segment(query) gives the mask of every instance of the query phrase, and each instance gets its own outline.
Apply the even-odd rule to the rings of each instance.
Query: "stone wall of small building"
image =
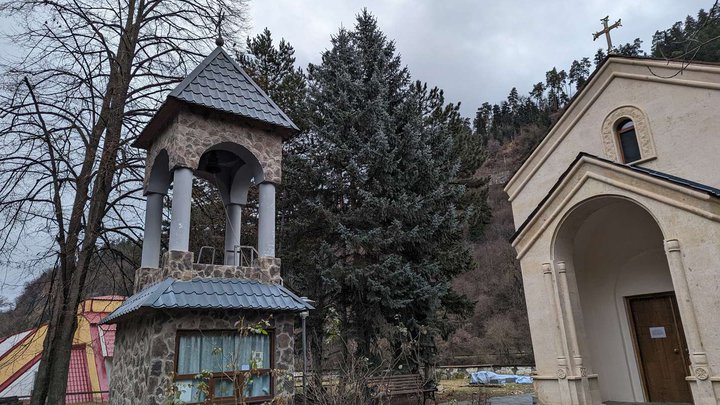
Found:
[[[110,405],[155,405],[168,404],[175,370],[175,353],[177,332],[183,330],[199,330],[206,331],[236,329],[236,322],[244,317],[246,323],[252,323],[268,318],[271,314],[250,313],[246,311],[226,311],[193,310],[189,311],[157,311],[140,313],[119,322],[116,337],[113,361],[113,374],[110,384]],[[277,314],[272,316],[271,325],[275,343],[274,360],[274,389],[275,397],[282,397],[288,405],[293,403],[294,389],[293,373],[294,369],[294,326],[296,314]]]

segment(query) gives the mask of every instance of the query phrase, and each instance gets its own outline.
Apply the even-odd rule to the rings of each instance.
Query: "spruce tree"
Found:
[[[469,132],[459,136],[455,130],[470,132],[468,120],[459,120],[456,106],[447,106],[437,95],[429,96],[425,87],[413,83],[394,46],[378,28],[376,19],[364,9],[358,16],[353,31],[341,29],[331,40],[332,47],[323,53],[321,63],[308,68],[309,131],[292,141],[285,170],[283,266],[290,271],[292,285],[318,301],[318,311],[312,314],[310,326],[315,368],[321,360],[323,319],[329,314],[337,314],[344,337],[357,343],[357,355],[372,358],[373,348],[381,337],[387,337],[396,348],[405,339],[421,342],[425,358],[431,357],[433,336],[449,329],[448,312],[464,312],[468,307],[466,300],[451,291],[450,281],[453,276],[473,268],[473,261],[463,241],[467,215],[471,210],[461,206],[466,189],[457,180],[464,165],[478,166],[470,157],[462,161],[456,145],[469,137]]]
[[[295,50],[285,39],[281,39],[279,43],[275,45],[270,31],[266,27],[262,33],[246,40],[246,52],[240,55],[238,59],[246,72],[294,122],[299,128],[303,129],[306,115],[305,106],[306,83],[303,71],[295,66],[296,59],[294,55]]]

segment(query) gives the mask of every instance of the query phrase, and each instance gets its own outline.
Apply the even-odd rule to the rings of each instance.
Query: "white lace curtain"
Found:
[[[236,333],[204,333],[200,332],[196,334],[184,334],[179,336],[177,374],[186,375],[194,375],[203,371],[218,372],[234,372],[255,369],[270,369],[270,338],[266,335],[241,336]]]

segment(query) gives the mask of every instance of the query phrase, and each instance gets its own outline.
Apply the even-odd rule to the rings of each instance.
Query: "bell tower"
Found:
[[[281,284],[280,261],[275,252],[276,185],[281,182],[282,143],[298,132],[298,128],[223,49],[220,42],[217,48],[173,90],[133,144],[147,151],[144,191],[147,200],[141,265],[135,275],[135,294],[102,322],[117,325],[110,404],[162,404],[172,395],[188,404],[240,399],[263,402],[282,395],[286,403],[292,403],[294,388],[292,373],[294,361],[294,325],[298,315],[313,308]],[[196,260],[189,246],[192,209],[192,186],[194,177],[203,178],[220,191],[226,215],[222,264],[202,263]],[[251,187],[259,188],[257,246],[241,246],[242,214]],[[161,258],[163,201],[172,186],[168,248]],[[268,333],[251,337],[240,331],[237,325],[266,324]],[[201,373],[207,384],[198,383]]]
[[[226,220],[224,251],[224,264],[239,267],[242,258],[257,255],[264,271],[280,264],[275,258],[275,187],[281,180],[282,142],[299,131],[296,126],[221,47],[217,47],[200,65],[169,94],[167,100],[140,135],[134,145],[147,150],[146,174],[144,187],[147,205],[141,267],[136,278],[136,291],[152,282],[170,275],[164,267],[180,266],[186,271],[194,256],[189,250],[192,181],[195,176],[205,179],[219,190],[225,206]],[[246,205],[249,187],[257,186],[259,195],[257,251],[240,246],[242,207]],[[162,201],[172,183],[173,190],[168,251],[163,261],[166,266],[161,267],[160,252]]]

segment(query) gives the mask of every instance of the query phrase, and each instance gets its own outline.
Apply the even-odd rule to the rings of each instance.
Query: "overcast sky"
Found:
[[[268,27],[278,40],[282,36],[295,47],[300,66],[319,62],[321,52],[330,46],[329,38],[342,26],[352,28],[357,12],[365,6],[377,17],[381,28],[389,38],[395,41],[399,52],[415,78],[443,88],[449,101],[462,101],[465,116],[473,116],[476,108],[485,101],[496,103],[505,98],[512,87],[517,87],[521,94],[527,94],[532,84],[544,79],[545,72],[555,66],[566,70],[571,62],[584,56],[592,57],[599,47],[605,47],[604,38],[593,43],[591,34],[601,28],[600,18],[609,15],[612,23],[621,17],[623,26],[612,33],[615,44],[629,42],[638,37],[644,41],[644,50],[649,51],[652,35],[657,29],[666,29],[689,14],[696,15],[700,8],[711,8],[713,0],[591,1],[566,1],[554,0],[532,1],[506,0],[484,1],[462,0],[375,0],[369,1],[333,0],[251,0],[250,7],[253,35]],[[0,294],[13,299],[21,292],[23,284],[42,270],[27,266],[0,268]],[[35,251],[33,238],[23,239],[26,255]]]
[[[357,12],[365,6],[377,17],[381,28],[396,44],[398,50],[415,78],[443,88],[448,101],[462,101],[464,115],[473,116],[476,108],[485,101],[495,103],[505,98],[513,86],[522,94],[527,94],[533,83],[544,80],[545,72],[555,66],[559,69],[567,69],[572,61],[585,56],[592,57],[599,47],[607,47],[603,37],[593,43],[592,34],[602,28],[600,20],[608,14],[612,23],[621,17],[623,26],[612,32],[613,42],[618,45],[639,38],[644,41],[643,49],[649,52],[653,32],[666,29],[689,14],[695,16],[700,8],[709,9],[714,0],[614,0],[567,1],[557,0],[530,1],[510,0],[479,1],[475,0],[370,0],[365,1],[281,0],[251,0],[252,34],[259,32],[268,27],[276,38],[283,37],[294,46],[299,64],[304,67],[310,62],[319,63],[321,52],[329,47],[329,38],[341,26],[352,27]]]

